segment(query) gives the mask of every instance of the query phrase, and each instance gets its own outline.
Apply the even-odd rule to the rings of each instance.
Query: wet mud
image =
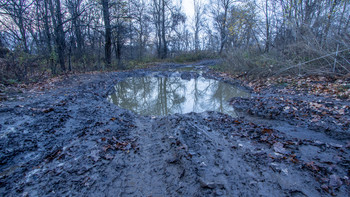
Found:
[[[173,71],[165,70],[184,66],[176,64],[160,65],[153,69],[94,74],[74,75],[55,83],[55,88],[42,92],[23,93],[19,100],[2,102],[0,106],[0,196],[348,196],[350,191],[349,170],[350,161],[348,115],[348,107],[329,116],[323,117],[319,107],[315,108],[303,103],[304,98],[289,95],[290,105],[278,101],[286,95],[253,94],[250,98],[236,98],[231,100],[232,106],[239,110],[239,116],[234,118],[226,114],[210,111],[199,113],[176,114],[165,116],[142,116],[114,105],[107,100],[115,84],[129,77],[154,75],[169,76]],[[304,97],[310,102],[315,100],[319,104],[327,104],[337,106],[347,106],[346,101],[331,102],[325,98]],[[205,76],[232,83],[239,82],[219,78],[207,71],[207,66],[216,62],[207,61],[195,65],[204,69]],[[184,70],[179,76],[190,79],[198,74]],[[288,113],[288,109],[296,112]]]

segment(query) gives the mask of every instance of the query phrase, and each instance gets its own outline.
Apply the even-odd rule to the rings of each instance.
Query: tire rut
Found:
[[[153,121],[145,118],[134,121],[137,128],[130,132],[131,137],[137,139],[137,145],[139,150],[135,153],[128,153],[123,160],[126,167],[121,174],[122,179],[120,183],[118,183],[121,190],[118,196],[165,196],[166,192],[164,172],[164,168],[166,157],[163,153],[167,150],[167,145],[164,140],[164,134],[155,132]]]

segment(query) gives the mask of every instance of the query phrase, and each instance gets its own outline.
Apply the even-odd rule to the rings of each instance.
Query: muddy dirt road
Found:
[[[117,82],[131,76],[143,76],[156,72],[166,76],[170,71],[139,70],[135,71],[77,75],[54,83],[54,88],[41,92],[30,92],[22,94],[20,100],[1,102],[0,107],[0,196],[7,196],[333,196],[349,196],[350,189],[349,182],[350,169],[349,128],[341,124],[343,119],[338,119],[330,129],[310,126],[313,122],[299,117],[297,112],[292,116],[288,113],[277,113],[278,109],[266,107],[282,103],[271,103],[270,95],[253,95],[249,98],[231,101],[240,111],[240,116],[235,118],[218,112],[207,112],[169,115],[161,117],[141,116],[111,104],[106,99]],[[345,114],[341,118],[349,119],[349,109],[345,108]],[[345,101],[339,101],[334,105],[345,106],[349,104]],[[206,76],[223,80],[207,72]],[[181,66],[169,63],[168,68]],[[291,96],[292,100],[298,98]]]

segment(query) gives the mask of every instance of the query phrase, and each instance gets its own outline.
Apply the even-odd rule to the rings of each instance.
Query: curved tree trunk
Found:
[[[109,4],[109,0],[102,0],[102,5],[104,22],[105,30],[105,63],[107,67],[111,65],[111,45],[112,47],[111,35],[112,31],[110,21]]]

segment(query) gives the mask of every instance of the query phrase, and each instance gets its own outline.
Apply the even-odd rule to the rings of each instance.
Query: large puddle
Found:
[[[115,90],[113,94],[108,96],[109,101],[123,108],[131,110],[142,115],[164,115],[180,113],[212,111],[216,111],[228,114],[232,116],[237,116],[232,106],[229,105],[228,100],[234,97],[248,97],[249,93],[235,86],[212,79],[207,79],[202,77],[194,78],[196,79],[185,80],[180,77],[130,77],[119,83],[114,87]]]

